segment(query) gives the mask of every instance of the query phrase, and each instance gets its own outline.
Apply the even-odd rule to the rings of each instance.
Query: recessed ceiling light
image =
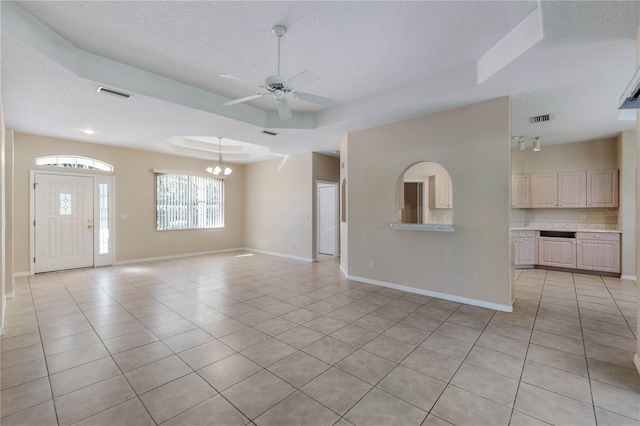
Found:
[[[82,132],[86,134],[91,135],[96,133],[96,131],[92,129],[82,129]]]

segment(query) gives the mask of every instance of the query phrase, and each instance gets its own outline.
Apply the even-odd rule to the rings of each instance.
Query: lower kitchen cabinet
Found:
[[[574,232],[554,232],[540,231],[538,236],[536,231],[512,231],[514,265],[518,267],[539,265],[544,266],[619,274],[621,270],[620,261],[621,261],[620,234],[603,232],[576,232],[574,237]],[[554,234],[572,234],[562,237]]]
[[[576,237],[577,241],[577,268],[586,270],[616,273],[620,273],[620,235],[616,233],[577,233]]]
[[[576,248],[576,240],[572,238],[544,237],[538,237],[538,264],[541,265],[575,269],[577,265]]]
[[[536,235],[535,231],[519,231],[514,236],[514,266],[536,265]]]

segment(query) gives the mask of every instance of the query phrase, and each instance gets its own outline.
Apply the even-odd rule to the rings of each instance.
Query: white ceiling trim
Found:
[[[169,149],[173,152],[182,155],[188,155],[200,158],[217,159],[220,151],[225,160],[238,164],[245,164],[249,162],[271,158],[274,158],[268,147],[260,145],[254,144],[222,138],[222,142],[219,146],[216,138],[211,137],[189,136],[176,136],[166,140],[165,143],[170,145]]]
[[[543,39],[543,29],[540,5],[531,13],[483,55],[477,61],[477,85],[481,84],[520,56]]]
[[[3,7],[3,23],[9,34],[28,45],[80,77],[113,88],[144,95],[205,111],[265,128],[315,129],[316,125],[316,112],[293,112],[293,119],[281,121],[276,112],[266,111],[245,104],[228,107],[220,105],[229,99],[162,76],[88,52],[77,47],[12,2],[4,2]]]
[[[337,150],[346,133],[502,96],[511,96],[511,126],[515,135],[542,136],[545,145],[609,137],[635,126],[633,121],[619,120],[618,98],[635,70],[636,35],[640,20],[640,2],[574,2],[552,1],[494,2],[145,2],[2,2],[2,94],[7,124],[19,132],[175,154],[179,148],[166,141],[178,135],[222,136],[266,146],[272,153],[293,154],[312,151],[331,152]],[[291,98],[293,110],[299,112],[293,120],[280,121],[272,103],[264,99],[232,107],[222,107],[219,103],[248,94],[254,86],[220,79],[216,74],[229,71],[250,81],[259,81],[272,70],[274,38],[267,30],[276,23],[286,24],[292,36],[285,39],[284,69],[299,70],[303,65],[323,76],[323,82],[308,86],[309,91],[344,101],[340,107],[323,109]],[[513,52],[502,52],[491,70],[481,70],[482,64],[508,37],[513,39],[526,20],[543,39],[532,38]],[[134,94],[129,100],[99,95],[94,90],[100,85]],[[554,118],[549,122],[532,125],[528,117],[548,113]],[[208,157],[206,151],[191,149],[178,154],[189,157]],[[98,131],[92,136],[80,132],[86,127]],[[276,137],[261,134],[264,129],[274,129]],[[487,78],[479,85],[479,72]]]

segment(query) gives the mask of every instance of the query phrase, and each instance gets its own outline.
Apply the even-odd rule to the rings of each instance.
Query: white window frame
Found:
[[[95,159],[87,157],[72,155],[67,155],[60,154],[56,155],[52,155],[39,157],[35,159],[35,166],[42,166],[57,167],[67,169],[74,169],[109,172],[114,172],[114,168],[111,164]]]
[[[156,207],[156,231],[161,232],[183,230],[193,230],[216,229],[224,228],[225,193],[224,179],[203,176],[180,172],[166,172],[154,171],[154,195]],[[170,200],[160,200],[159,187],[160,179],[169,177],[173,176],[177,179],[186,179],[189,186],[196,185],[196,191],[190,191],[185,194],[179,194]],[[218,204],[216,208],[216,201],[210,202],[206,193],[207,184],[214,185],[213,191],[218,191]],[[189,209],[197,207],[197,214],[189,214]],[[173,213],[168,213],[167,209],[174,207]],[[165,212],[161,218],[161,211]],[[212,220],[212,224],[206,225]],[[210,207],[214,210],[209,212]]]

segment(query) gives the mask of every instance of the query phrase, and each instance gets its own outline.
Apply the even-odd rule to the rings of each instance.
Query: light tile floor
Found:
[[[18,280],[15,298],[7,302],[6,333],[1,340],[1,425],[206,425],[350,425],[500,425],[504,424],[615,425],[640,424],[640,377],[634,368],[637,287],[635,282],[603,277],[537,270],[518,271],[516,302],[513,313],[504,313],[345,280],[339,273],[337,261],[307,263],[248,253],[234,253],[161,262],[44,274]]]

